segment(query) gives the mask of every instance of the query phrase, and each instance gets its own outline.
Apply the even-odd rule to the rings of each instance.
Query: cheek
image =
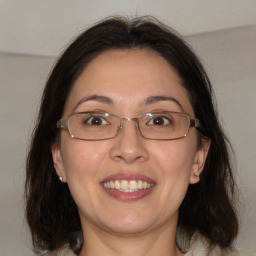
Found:
[[[106,156],[106,148],[102,142],[101,146],[94,142],[94,143],[72,139],[70,140],[63,140],[62,147],[62,156],[64,164],[64,168],[66,176],[67,183],[71,193],[79,209],[86,209],[88,206],[93,208],[93,206],[98,202],[93,198],[98,194],[99,186],[95,185],[99,182],[101,174],[101,166],[104,165],[104,160]],[[82,210],[83,212],[86,210]]]
[[[159,147],[159,150],[154,153],[156,161],[158,162],[158,164],[168,177],[171,175],[171,176],[175,176],[179,177],[184,175],[189,176],[194,160],[194,159],[196,152],[196,143],[192,143],[188,140],[184,139],[174,141],[170,141],[161,146],[161,150]]]
[[[104,160],[104,156],[106,158],[107,150],[102,141],[101,144],[93,142],[94,143],[72,139],[71,141],[70,139],[65,141],[63,139],[62,150],[62,154],[64,165],[65,170],[68,180],[72,179],[76,177],[79,179],[83,179],[83,177],[92,176],[97,175],[97,171],[100,167]]]
[[[162,172],[160,179],[161,193],[161,199],[159,199],[164,207],[164,211],[167,219],[169,213],[172,212],[177,211],[181,204],[183,200],[190,182],[190,178],[196,150],[196,144],[190,144],[184,143],[180,140],[181,141],[172,141],[161,150],[158,151],[155,155],[156,161]]]

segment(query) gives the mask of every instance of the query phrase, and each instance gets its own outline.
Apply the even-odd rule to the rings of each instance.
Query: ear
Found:
[[[53,144],[51,148],[51,150],[54,166],[56,172],[59,177],[61,182],[66,182],[66,175],[64,167],[64,165],[61,153],[60,146],[56,144]]]
[[[211,140],[207,138],[208,139],[202,139],[202,144],[198,150],[197,151],[195,155],[194,161],[192,166],[190,178],[190,184],[194,184],[199,182],[200,178],[200,174],[202,173],[205,163],[209,150],[211,142]]]

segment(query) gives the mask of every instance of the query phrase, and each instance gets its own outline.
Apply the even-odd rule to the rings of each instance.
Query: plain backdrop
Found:
[[[101,17],[106,14],[100,9],[84,6],[84,12],[88,14],[88,8],[95,13],[86,15],[88,20],[79,19],[74,14],[82,16],[82,11],[79,7],[79,1],[72,5],[76,12],[69,12],[65,9],[71,2],[63,0],[63,9],[59,8],[59,13],[52,0],[50,18],[54,17],[54,9],[56,13],[56,20],[48,19],[46,9],[42,8],[35,13],[35,9],[45,1],[23,1],[28,4],[19,5],[13,1],[0,1],[0,59],[0,118],[1,122],[0,131],[0,159],[1,167],[0,190],[0,256],[33,256],[30,236],[24,216],[23,198],[25,174],[25,158],[43,87],[57,55],[67,43],[70,38],[89,23],[89,18]],[[236,156],[236,177],[241,193],[240,217],[241,221],[241,232],[236,242],[236,246],[256,251],[256,199],[256,155],[255,151],[256,139],[255,133],[256,129],[256,27],[250,15],[255,5],[256,1],[243,1],[244,7],[238,6],[239,1],[220,1],[233,3],[245,17],[239,19],[237,9],[233,10],[223,6],[211,7],[214,14],[208,13],[209,19],[204,14],[201,18],[195,15],[193,22],[191,16],[183,17],[182,12],[185,8],[185,1],[180,1],[180,5],[173,4],[175,11],[175,19],[169,20],[169,24],[181,31],[200,57],[212,81],[216,96],[220,118],[226,132],[232,143]],[[107,14],[116,13],[122,4],[123,12],[130,14],[143,14],[143,7],[151,13],[161,16],[161,9],[157,8],[154,1],[149,1],[147,6],[145,1],[131,1],[129,5],[124,1],[116,5],[111,1],[107,8]],[[168,4],[164,0],[161,7],[163,20],[167,20],[170,15],[164,7]],[[56,24],[60,26],[60,22],[66,24],[59,29],[70,28],[65,33],[58,32]],[[49,21],[53,22],[57,36],[52,30],[47,30],[51,25]],[[68,27],[68,20],[73,17],[76,23]],[[228,13],[237,20],[224,16]],[[45,23],[39,22],[45,14]],[[33,32],[37,24],[36,36]],[[28,26],[33,36],[27,31]],[[198,7],[194,12],[200,12]],[[195,1],[196,5],[201,1]],[[29,16],[30,20],[25,19]]]

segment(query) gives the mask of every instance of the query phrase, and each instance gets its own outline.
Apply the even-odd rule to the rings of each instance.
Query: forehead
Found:
[[[186,90],[182,84],[182,80],[177,73],[166,60],[157,53],[150,50],[145,50],[134,49],[130,50],[110,50],[99,55],[90,62],[78,78],[73,87],[66,104],[65,111],[63,112],[70,114],[71,110],[83,97],[87,97],[91,95],[102,95],[111,98],[114,104],[125,107],[126,105],[137,106],[143,102],[147,97],[156,96],[164,96],[177,98],[188,112],[192,113],[192,108]]]

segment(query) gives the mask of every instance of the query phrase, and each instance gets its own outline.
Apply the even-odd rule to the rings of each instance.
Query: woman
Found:
[[[53,69],[45,88],[38,119],[27,161],[26,197],[27,203],[26,212],[35,250],[40,253],[46,251],[51,255],[78,255],[82,256],[99,255],[161,255],[241,255],[232,248],[232,243],[238,232],[238,225],[234,199],[235,185],[230,164],[226,138],[222,131],[215,112],[211,84],[200,62],[183,40],[167,27],[150,18],[141,18],[130,21],[123,18],[110,18],[99,23],[82,33],[64,52]]]

